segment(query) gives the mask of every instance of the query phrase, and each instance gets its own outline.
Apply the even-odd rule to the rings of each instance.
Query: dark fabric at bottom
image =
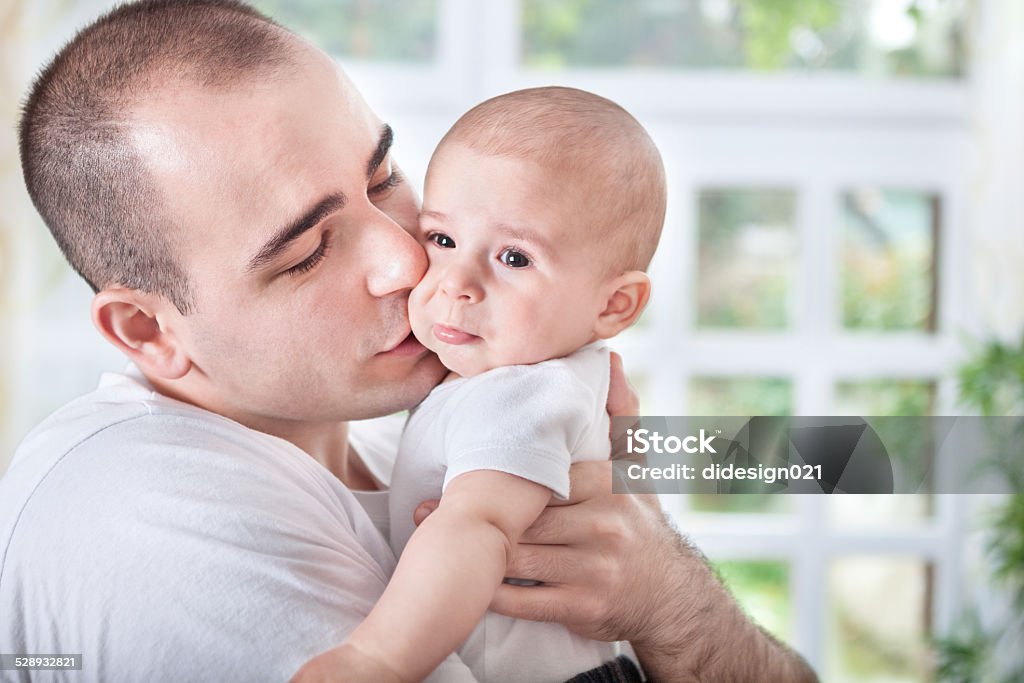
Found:
[[[565,683],[641,683],[643,679],[639,670],[631,659],[623,655],[592,670],[577,675]]]

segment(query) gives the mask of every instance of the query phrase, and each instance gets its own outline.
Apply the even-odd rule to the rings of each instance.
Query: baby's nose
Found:
[[[453,266],[447,270],[440,283],[440,289],[447,296],[465,303],[477,303],[483,299],[484,292],[479,280],[468,268]]]

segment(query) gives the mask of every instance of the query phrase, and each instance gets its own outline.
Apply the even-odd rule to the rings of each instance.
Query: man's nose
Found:
[[[370,294],[376,297],[383,297],[395,293],[411,290],[422,278],[427,269],[428,261],[422,246],[404,229],[381,212],[376,225],[370,226],[371,249],[370,254],[373,265],[368,271],[367,288]]]
[[[450,298],[465,303],[479,303],[484,297],[484,291],[481,284],[480,275],[475,265],[460,259],[456,262],[449,263],[438,285],[441,292]]]

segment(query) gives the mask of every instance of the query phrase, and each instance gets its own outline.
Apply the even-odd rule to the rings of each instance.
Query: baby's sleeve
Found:
[[[592,389],[566,367],[512,366],[493,370],[472,380],[458,400],[452,402],[445,417],[444,452],[447,465],[443,487],[462,473],[479,470],[496,470],[519,476],[549,488],[560,498],[567,498],[569,493],[569,469],[573,454],[590,425],[596,398]]]

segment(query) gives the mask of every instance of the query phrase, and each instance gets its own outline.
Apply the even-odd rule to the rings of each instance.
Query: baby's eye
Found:
[[[455,241],[449,236],[442,233],[433,233],[427,238],[431,241],[435,243],[442,248],[450,249],[456,247]]]
[[[499,261],[511,268],[524,268],[530,265],[531,262],[528,256],[512,248],[507,248],[500,253],[498,257]]]

